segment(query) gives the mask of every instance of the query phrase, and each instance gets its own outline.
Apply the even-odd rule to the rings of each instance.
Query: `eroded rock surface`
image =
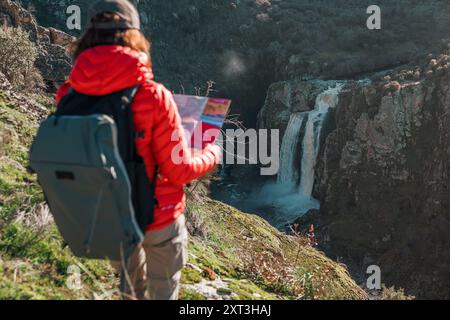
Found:
[[[384,81],[368,84],[353,84],[342,93],[335,117],[336,128],[328,135],[317,174],[316,193],[323,203],[319,219],[326,240],[323,247],[333,255],[347,258],[358,272],[364,272],[369,264],[380,265],[384,282],[406,288],[410,292],[422,298],[437,298],[450,297],[450,210],[450,70],[447,65],[450,57],[441,56],[437,65],[422,72],[427,75],[419,80],[401,76],[396,86]]]

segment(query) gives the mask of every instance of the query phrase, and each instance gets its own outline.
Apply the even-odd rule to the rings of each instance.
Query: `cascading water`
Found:
[[[298,180],[295,168],[295,152],[293,152],[296,148],[300,139],[300,133],[302,125],[307,113],[295,113],[291,115],[282,143],[280,153],[281,154],[280,161],[280,165],[279,172],[277,178],[277,182],[280,184],[288,184],[295,185]]]
[[[311,209],[317,209],[321,206],[318,201],[312,197],[314,181],[314,172],[320,149],[321,132],[329,110],[337,105],[340,91],[344,84],[338,84],[318,94],[313,111],[292,113],[284,135],[280,150],[280,166],[276,184],[268,183],[244,201],[249,210],[258,209],[271,224],[279,228],[284,228]],[[301,151],[301,163],[295,163],[299,157]]]
[[[277,180],[277,184],[278,188],[270,188],[277,198],[277,204],[286,213],[281,217],[275,217],[272,221],[277,226],[281,226],[304,214],[310,210],[319,208],[319,202],[312,197],[315,168],[320,148],[321,133],[327,115],[330,109],[337,106],[339,94],[343,85],[338,83],[335,87],[330,88],[319,94],[316,100],[314,110],[307,112],[292,114],[283,139],[280,152],[280,168]],[[300,167],[300,172],[296,169],[300,166],[295,163],[297,148],[300,139],[302,139],[302,157]],[[303,136],[301,138],[302,125],[306,118],[306,123]]]
[[[320,141],[323,124],[330,108],[335,108],[339,100],[338,95],[342,88],[342,84],[329,89],[318,95],[316,101],[314,110],[310,111],[309,113],[302,145],[303,153],[301,167],[300,193],[307,197],[311,197],[312,195],[314,180],[314,171],[317,160],[320,147]]]

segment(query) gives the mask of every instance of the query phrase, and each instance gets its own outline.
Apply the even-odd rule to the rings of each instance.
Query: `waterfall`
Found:
[[[283,207],[289,211],[288,215],[298,216],[305,213],[309,210],[319,208],[319,204],[317,200],[312,197],[312,193],[314,184],[315,169],[320,149],[320,144],[322,129],[329,110],[337,105],[340,92],[344,84],[338,84],[334,87],[331,87],[317,96],[314,108],[313,110],[306,112],[292,114],[282,141],[280,152],[280,168],[277,179],[277,184],[284,193],[284,197],[280,194],[277,196]],[[301,138],[302,156],[300,165],[295,164],[297,147],[299,142]],[[302,126],[306,119],[306,123],[303,136],[301,136]],[[298,173],[297,167],[302,168]]]
[[[300,137],[300,133],[303,122],[307,113],[293,113],[291,116],[283,138],[280,153],[281,154],[280,161],[280,165],[279,172],[277,178],[277,182],[280,184],[289,184],[294,185],[298,180],[298,176],[295,169],[295,152],[293,152],[296,148],[298,144]]]
[[[305,112],[296,112],[291,114],[280,148],[280,166],[276,182],[269,182],[247,197],[243,202],[249,211],[256,208],[261,212],[263,217],[274,226],[282,230],[311,209],[320,209],[320,202],[312,196],[315,177],[315,169],[320,149],[321,135],[329,110],[337,106],[340,92],[345,83],[336,83],[332,86],[317,96],[313,110]]]
[[[318,95],[316,101],[314,110],[310,111],[303,138],[302,149],[303,149],[301,165],[300,193],[307,197],[311,197],[314,183],[314,172],[320,148],[320,143],[322,128],[327,115],[330,108],[334,108],[338,102],[338,95],[343,85],[338,85],[335,87],[329,89]]]

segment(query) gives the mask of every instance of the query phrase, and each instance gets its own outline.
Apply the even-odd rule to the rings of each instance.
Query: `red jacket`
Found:
[[[211,171],[219,162],[221,150],[217,145],[208,144],[201,153],[192,154],[182,133],[181,119],[171,93],[162,85],[152,81],[153,77],[152,70],[147,67],[147,56],[130,48],[119,46],[99,46],[85,51],[77,58],[69,80],[58,90],[56,99],[58,103],[71,87],[76,91],[85,94],[98,96],[105,95],[130,87],[141,84],[132,105],[135,127],[136,131],[143,132],[143,137],[137,138],[136,142],[138,153],[143,157],[150,180],[154,172],[155,164],[160,168],[155,192],[158,204],[155,210],[154,223],[148,227],[148,231],[161,229],[171,224],[185,210],[185,197],[183,185]],[[176,147],[184,159],[183,163],[173,162],[171,156]],[[181,138],[177,140],[171,139],[173,134]]]

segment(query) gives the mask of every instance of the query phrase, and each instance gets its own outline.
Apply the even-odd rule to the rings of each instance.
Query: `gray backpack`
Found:
[[[61,235],[76,256],[94,259],[108,259],[116,261],[128,258],[143,238],[143,232],[153,219],[154,194],[155,180],[150,182],[147,175],[145,165],[136,152],[135,141],[141,134],[134,131],[131,103],[138,88],[131,88],[106,96],[98,97],[83,95],[72,90],[59,104],[58,111],[42,123],[30,150],[30,168],[36,174]]]

